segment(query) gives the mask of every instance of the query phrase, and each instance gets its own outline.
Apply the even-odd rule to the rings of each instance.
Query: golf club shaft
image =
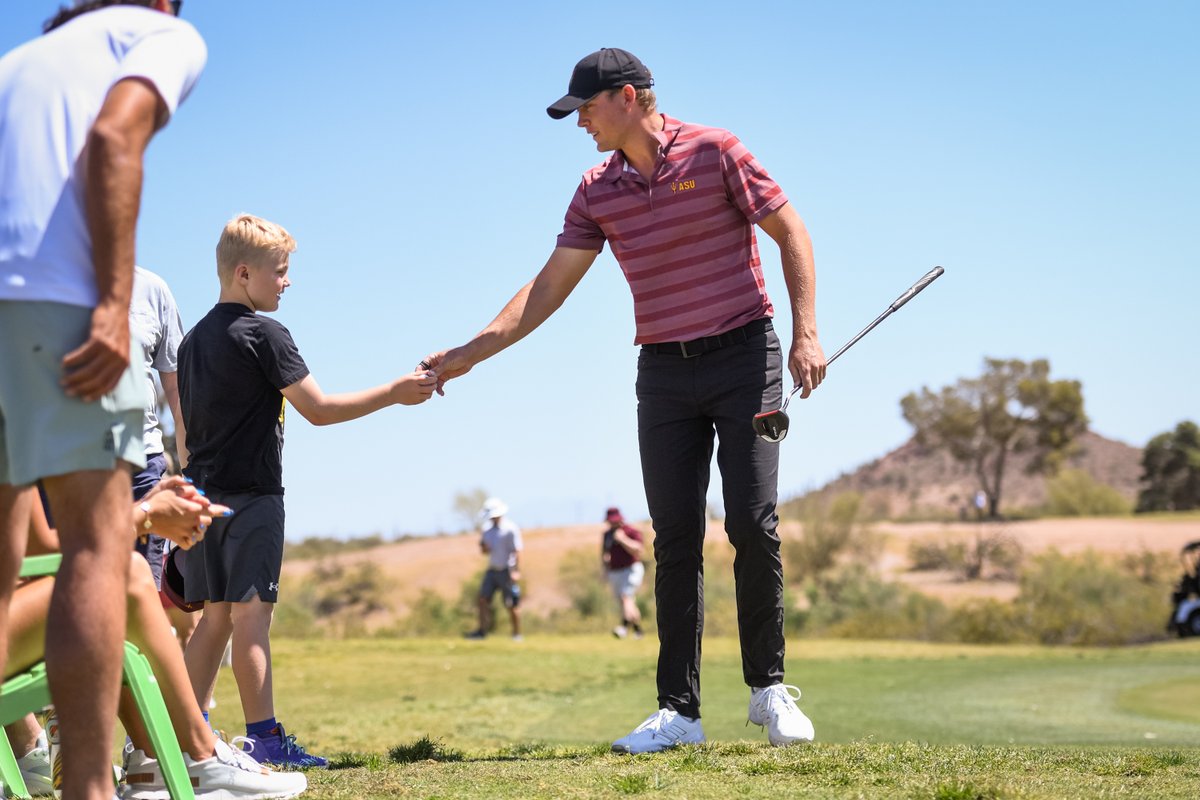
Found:
[[[944,268],[937,265],[894,301],[885,311],[838,350],[827,361],[827,366],[831,364],[839,357],[889,316],[896,311],[923,290],[944,272]],[[788,395],[783,404],[782,409],[786,409],[788,402],[804,384],[798,383]]]

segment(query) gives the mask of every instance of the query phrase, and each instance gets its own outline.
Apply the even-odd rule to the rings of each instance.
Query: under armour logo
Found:
[[[279,589],[279,584],[274,582],[270,583],[268,587],[270,591],[278,591]]]

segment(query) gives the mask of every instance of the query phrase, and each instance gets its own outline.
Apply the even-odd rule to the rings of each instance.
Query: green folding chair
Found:
[[[194,792],[164,700],[148,661],[132,643],[124,644],[123,681],[130,689],[158,757],[158,762],[172,800],[195,800]],[[13,722],[50,704],[51,700],[44,662],[6,681],[0,689],[0,726]],[[20,774],[16,758],[6,736],[0,731],[0,779],[9,795],[18,798],[30,798],[29,792]],[[61,562],[61,554],[25,558],[19,576],[30,577],[56,574]]]

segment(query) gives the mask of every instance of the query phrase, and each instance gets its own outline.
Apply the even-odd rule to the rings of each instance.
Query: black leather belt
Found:
[[[691,358],[732,344],[741,343],[773,329],[771,319],[763,317],[732,330],[719,334],[682,342],[649,343],[642,346],[644,350],[655,354],[679,356],[683,358]]]

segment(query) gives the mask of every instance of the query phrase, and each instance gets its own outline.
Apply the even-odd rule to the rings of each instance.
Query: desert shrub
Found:
[[[979,599],[970,601],[950,611],[943,633],[943,639],[950,641],[977,644],[1000,644],[1027,641],[1030,635],[1024,628],[1016,606],[1011,602],[1003,602],[992,599]]]
[[[465,608],[460,598],[457,602],[442,596],[430,589],[424,588],[420,593],[407,612],[387,634],[392,635],[417,636],[453,636],[474,628],[476,619],[475,607]]]
[[[854,493],[842,493],[830,499],[815,495],[795,502],[794,508],[803,525],[802,536],[784,541],[782,554],[787,579],[794,582],[810,581],[831,569],[840,561],[873,562],[879,551],[880,541],[867,524],[861,495]]]
[[[1078,469],[1067,469],[1046,481],[1047,499],[1044,513],[1055,516],[1103,516],[1126,515],[1132,512],[1134,503],[1124,497],[1113,487],[1098,481],[1088,472]]]
[[[738,632],[735,580],[733,566],[733,549],[722,543],[714,542],[705,548],[704,573],[704,628],[706,634],[736,636]]]
[[[1135,564],[1122,564],[1120,560],[1108,559],[1090,550],[1081,555],[1067,556],[1053,551],[1033,558],[1021,577],[1019,594],[1014,607],[1022,626],[1035,641],[1046,644],[1079,645],[1117,645],[1141,643],[1165,638],[1164,613],[1170,587],[1157,578],[1147,581]]]
[[[909,544],[908,555],[911,571],[927,571],[942,570],[957,571],[966,561],[966,543],[960,540],[944,541],[932,538],[915,539]]]
[[[324,632],[319,627],[315,616],[307,605],[296,596],[282,591],[275,607],[271,625],[271,636],[278,638],[316,638],[322,636]]]
[[[356,637],[368,635],[365,618],[370,613],[387,609],[386,594],[386,579],[382,570],[373,561],[350,565],[320,562],[313,571],[293,592],[289,589],[281,593],[281,602],[277,604],[272,625],[273,633],[280,636],[299,637],[326,635],[338,637]]]
[[[944,539],[938,538],[928,538],[914,541],[909,546],[908,554],[912,570],[946,570],[956,573],[962,580],[976,580],[984,578],[1011,580],[1017,576],[1023,557],[1023,552],[1018,541],[1002,530],[988,525],[979,527],[973,536]]]
[[[285,541],[284,550],[284,558],[289,561],[322,558],[344,553],[376,548],[386,543],[382,534],[377,533],[366,536],[344,539],[316,536],[307,538],[295,543]]]
[[[792,613],[789,618],[791,629],[807,635],[860,638],[937,640],[947,615],[947,609],[941,601],[918,593],[901,584],[883,580],[864,564],[853,563],[840,566],[824,573],[820,579],[810,582],[806,588],[807,608]]]
[[[561,587],[569,598],[572,610],[580,617],[586,619],[600,617],[607,618],[612,615],[615,602],[607,583],[598,548],[581,547],[568,552],[560,561],[558,578]]]

